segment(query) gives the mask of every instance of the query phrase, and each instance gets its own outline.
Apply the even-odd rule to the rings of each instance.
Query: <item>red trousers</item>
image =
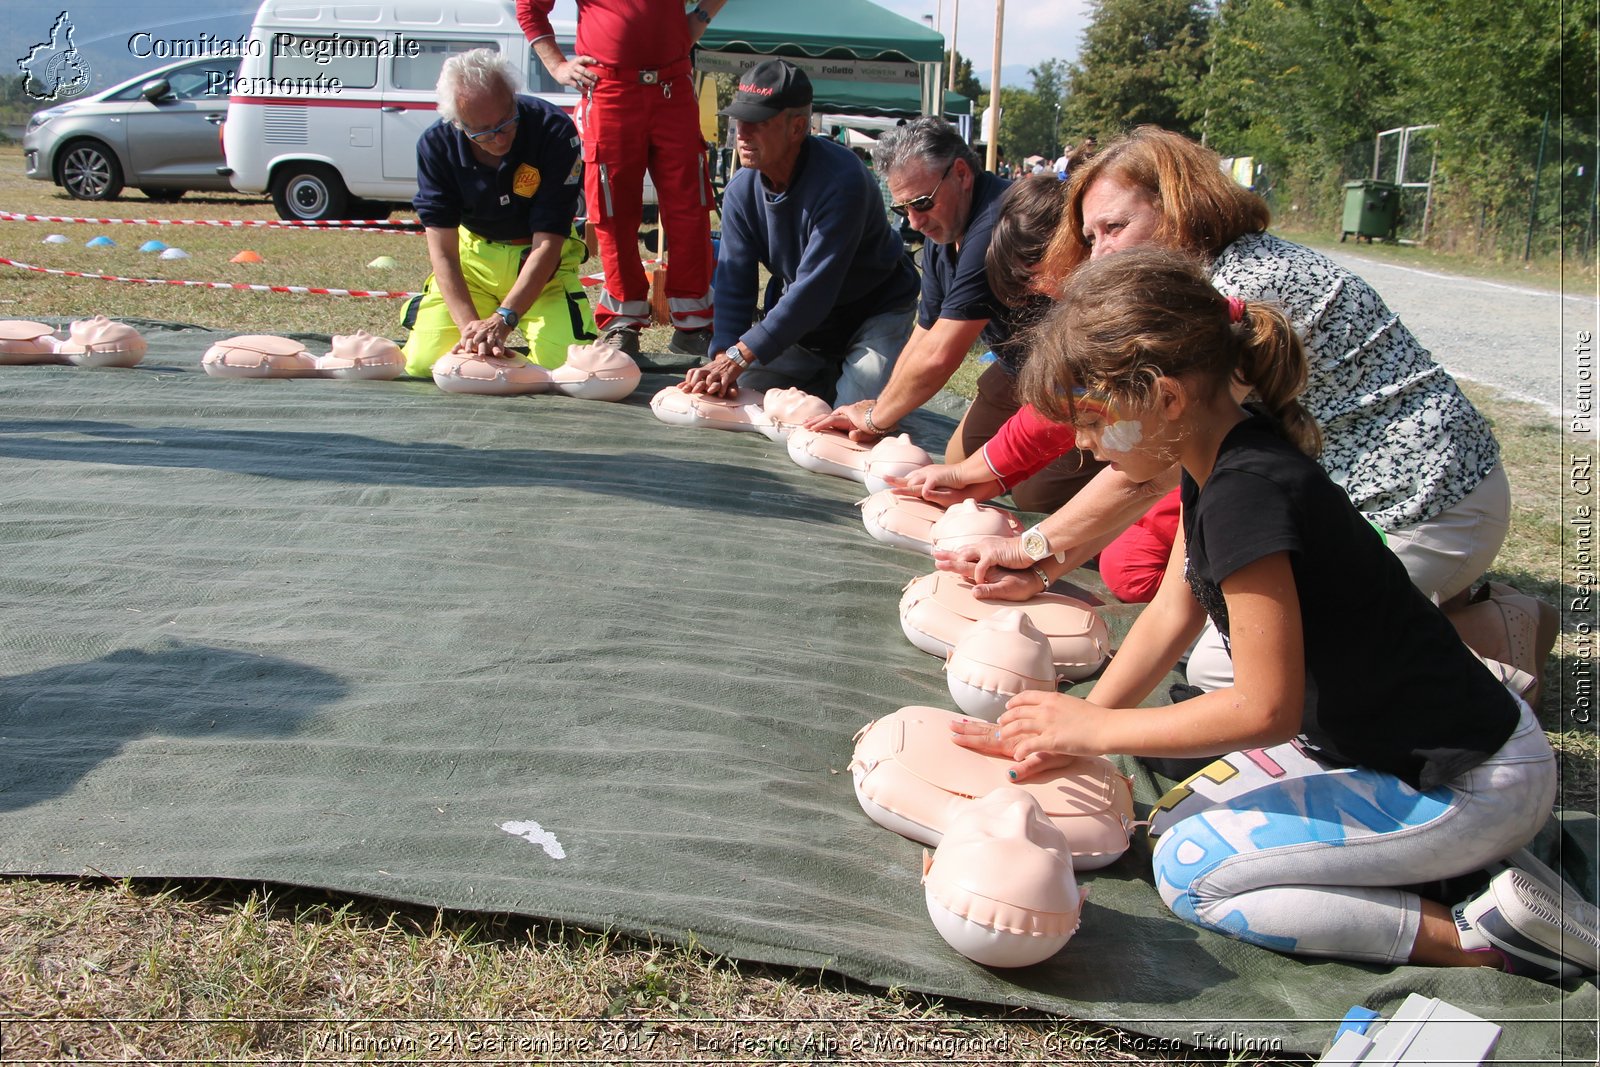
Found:
[[[1107,588],[1123,603],[1145,603],[1151,601],[1160,585],[1174,544],[1180,520],[1180,490],[1175,488],[1154,505],[1150,510],[1102,550],[1099,557],[1099,573]]]
[[[685,74],[654,84],[603,76],[585,100],[581,122],[588,217],[596,229],[605,282],[595,315],[598,328],[649,324],[649,283],[639,257],[638,231],[641,223],[643,182],[647,169],[656,187],[662,229],[670,258],[665,291],[674,327],[681,329],[708,329],[712,321],[710,214],[714,201],[691,75]]]

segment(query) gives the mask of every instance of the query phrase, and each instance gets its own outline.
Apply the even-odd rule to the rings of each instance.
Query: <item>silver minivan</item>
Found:
[[[217,169],[224,163],[220,131],[228,109],[228,87],[238,70],[239,59],[231,57],[191,59],[164,66],[86,98],[43,109],[31,115],[24,133],[25,169],[29,178],[55,182],[76,199],[96,201],[116,198],[126,186],[136,187],[152,200],[171,201],[191,190],[229,191],[233,186]]]

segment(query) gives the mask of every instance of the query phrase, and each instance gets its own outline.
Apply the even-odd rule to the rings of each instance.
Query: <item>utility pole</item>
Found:
[[[1004,0],[996,0],[990,96],[990,102],[994,117],[992,134],[987,145],[986,160],[986,169],[992,173],[997,169],[1000,114],[1000,76],[1004,11]]]
[[[948,77],[948,89],[953,92],[956,87],[956,71],[958,64],[956,49],[957,32],[959,16],[959,0],[953,0],[953,6],[952,23],[950,35],[950,67]]]

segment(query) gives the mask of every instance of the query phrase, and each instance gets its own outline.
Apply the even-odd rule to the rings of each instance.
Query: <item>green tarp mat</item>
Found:
[[[1053,961],[1017,972],[990,972],[950,951],[929,922],[919,882],[920,848],[871,823],[858,808],[847,767],[857,729],[904,704],[949,705],[939,661],[911,647],[896,621],[900,589],[930,562],[868,538],[854,506],[862,487],[802,470],[765,437],[664,426],[647,409],[648,396],[673,379],[652,373],[628,402],[447,396],[428,382],[226,381],[203,375],[199,357],[219,335],[142,325],[152,351],[139,369],[0,368],[0,872],[261,880],[442,907],[523,914],[688,942],[743,959],[824,969],[881,986],[1040,1009],[1187,1041],[1231,1033],[1316,1051],[1354,1003],[1388,1012],[1415,990],[1505,1024],[1500,1059],[1594,1058],[1596,985],[1586,980],[1555,987],[1490,972],[1368,967],[1288,958],[1217,937],[1173,919],[1154,892],[1142,842],[1114,866],[1082,877],[1093,888],[1078,935]],[[923,412],[911,429],[935,445],[951,420]],[[1590,877],[1594,860],[1569,847],[1567,864]],[[1107,611],[1120,630],[1132,609]],[[1573,824],[1592,841],[1592,816]]]

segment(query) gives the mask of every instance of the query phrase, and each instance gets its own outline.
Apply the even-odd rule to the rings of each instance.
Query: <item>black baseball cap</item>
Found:
[[[813,89],[809,78],[803,70],[781,59],[769,59],[755,65],[740,76],[738,87],[729,106],[719,111],[720,115],[742,120],[756,122],[767,120],[788,109],[812,105]]]

